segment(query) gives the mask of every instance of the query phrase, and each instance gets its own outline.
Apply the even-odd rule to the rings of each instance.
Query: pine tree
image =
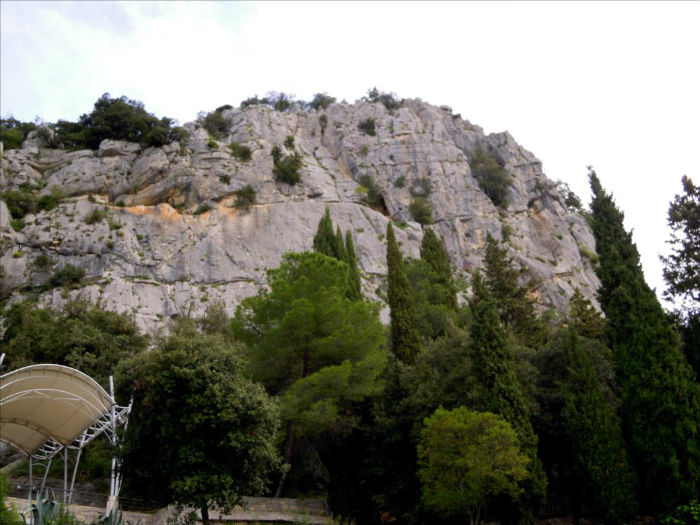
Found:
[[[348,290],[348,298],[354,300],[362,297],[360,276],[357,257],[355,252],[353,239],[350,231],[348,229],[345,236],[345,250],[347,254],[347,262],[349,267]]]
[[[320,220],[313,241],[313,250],[327,256],[337,258],[338,249],[337,248],[337,240],[333,230],[333,226],[330,214],[329,209],[326,207],[324,216]]]
[[[387,226],[387,234],[388,300],[391,311],[391,343],[394,354],[403,362],[409,364],[413,362],[421,347],[421,339],[416,318],[416,306],[411,287],[404,270],[402,257],[396,242],[391,222]]]
[[[608,335],[617,377],[621,390],[623,427],[640,484],[640,499],[646,511],[654,513],[667,512],[679,503],[697,497],[700,471],[700,388],[693,380],[690,368],[679,347],[679,340],[655,295],[644,280],[638,252],[630,234],[624,229],[622,212],[617,209],[612,197],[604,191],[595,172],[590,171],[590,181],[593,192],[592,209],[592,227],[600,260],[597,272],[601,282],[599,300],[608,322]]]
[[[456,290],[449,258],[442,239],[437,236],[432,229],[426,228],[421,244],[420,253],[421,259],[425,261],[438,275],[439,283],[445,288],[448,301],[447,306],[454,310],[457,306]]]
[[[512,425],[518,436],[522,450],[531,460],[529,468],[530,476],[525,485],[525,493],[520,501],[520,512],[526,515],[532,515],[545,493],[546,481],[542,467],[537,455],[538,438],[533,430],[527,405],[514,370],[513,351],[506,331],[501,321],[494,299],[479,272],[476,272],[473,279],[473,296],[470,303],[472,312],[472,323],[471,327],[472,347],[471,354],[474,368],[482,390],[480,410],[494,413],[502,417]]]
[[[488,233],[484,258],[484,265],[485,281],[497,305],[501,320],[506,327],[512,330],[516,337],[527,346],[535,347],[540,345],[545,339],[546,333],[543,325],[536,314],[533,301],[529,297],[526,290],[519,282],[519,271],[514,268],[512,261],[507,255],[507,250],[498,246],[498,242]]]

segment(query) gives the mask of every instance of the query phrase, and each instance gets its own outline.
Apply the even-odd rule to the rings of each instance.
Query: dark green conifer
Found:
[[[349,267],[348,290],[348,297],[351,299],[359,299],[362,297],[360,276],[357,258],[354,247],[354,244],[351,232],[347,229],[345,237],[345,250],[347,254],[347,262]]]
[[[480,387],[480,410],[494,413],[502,417],[512,425],[518,436],[522,450],[531,460],[529,471],[531,475],[525,486],[525,492],[520,501],[520,512],[525,516],[532,516],[545,495],[546,479],[540,462],[537,456],[538,439],[533,430],[527,405],[514,369],[513,351],[506,331],[501,321],[495,301],[479,272],[475,272],[472,283],[473,296],[470,302],[472,314],[471,335],[472,339],[471,354],[473,364]]]
[[[571,440],[573,489],[591,511],[605,523],[613,525],[626,522],[633,516],[635,509],[635,478],[628,460],[619,420],[606,400],[593,364],[579,342],[575,328],[569,327],[567,337],[567,374],[563,389],[564,405],[562,413],[567,438]]]
[[[527,289],[519,284],[519,271],[514,268],[512,260],[507,256],[507,250],[499,246],[498,242],[488,233],[484,258],[484,265],[485,281],[497,305],[501,320],[506,327],[510,329],[520,342],[531,347],[536,347],[543,343],[546,336],[545,328],[535,312],[534,303],[528,295]]]
[[[445,289],[448,301],[447,306],[453,309],[457,308],[456,288],[454,282],[449,258],[442,239],[436,235],[432,229],[426,228],[421,244],[420,253],[421,259],[425,261],[437,274],[439,282]]]
[[[336,250],[335,258],[343,262],[348,262],[348,258],[347,253],[344,242],[343,236],[339,226],[338,226],[336,230],[335,250]]]
[[[333,230],[333,226],[330,214],[329,209],[326,207],[324,216],[320,220],[313,241],[313,250],[327,256],[337,258],[337,240]]]
[[[623,214],[617,208],[611,195],[605,193],[595,172],[590,171],[590,181],[593,192],[592,209],[592,227],[600,260],[597,272],[601,282],[599,300],[608,322],[608,335],[618,382],[621,388],[623,427],[640,485],[640,500],[646,512],[667,513],[680,503],[697,497],[700,471],[700,388],[693,380],[690,368],[680,349],[678,337],[654,293],[645,282],[636,247],[623,224]]]
[[[387,236],[388,300],[391,311],[391,343],[394,354],[404,363],[412,364],[421,347],[421,339],[416,318],[416,306],[411,287],[404,270],[402,257],[396,242],[391,222],[387,226]]]
[[[574,293],[569,302],[569,322],[579,335],[594,339],[603,339],[605,323],[604,319],[599,311],[595,309],[591,302],[585,298],[579,289],[577,288]]]

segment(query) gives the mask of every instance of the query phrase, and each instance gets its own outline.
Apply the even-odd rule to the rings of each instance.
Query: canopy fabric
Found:
[[[64,447],[70,445],[95,423],[105,418],[112,410],[115,404],[114,399],[91,377],[73,368],[52,364],[40,364],[25,367],[0,376],[0,440],[12,445],[28,455],[32,455],[46,443],[53,442]]]

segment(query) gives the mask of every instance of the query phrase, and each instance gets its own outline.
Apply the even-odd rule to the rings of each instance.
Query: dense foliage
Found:
[[[279,461],[274,442],[279,424],[277,404],[267,395],[262,387],[244,376],[245,361],[241,349],[220,334],[200,332],[192,320],[184,319],[172,325],[170,335],[157,341],[154,349],[121,364],[119,380],[125,395],[133,384],[133,413],[127,430],[124,457],[125,480],[129,493],[167,503],[171,501],[201,509],[203,524],[208,525],[208,509],[213,506],[226,511],[241,501],[242,496],[264,494],[271,478],[278,470]]]
[[[45,144],[52,147],[60,146],[70,150],[87,149],[98,149],[103,139],[123,140],[138,143],[144,146],[160,146],[176,141],[183,141],[187,139],[187,134],[183,128],[174,126],[173,120],[167,117],[159,118],[146,111],[143,103],[126,97],[113,98],[106,92],[95,103],[92,112],[81,115],[77,122],[60,120],[53,124],[46,124],[37,131]],[[31,123],[22,123],[11,117],[0,121],[0,135],[6,149],[19,148],[29,133],[38,127]]]
[[[473,154],[469,162],[472,174],[476,179],[480,187],[492,201],[495,205],[504,208],[508,207],[508,189],[510,185],[509,177],[502,166],[493,156],[481,149],[477,149]]]
[[[595,172],[591,171],[590,176],[593,198],[591,205],[593,230],[600,262],[597,272],[601,281],[599,300],[608,322],[606,332],[612,350],[617,379],[621,389],[623,427],[631,456],[640,482],[640,502],[646,512],[669,512],[677,505],[697,496],[700,482],[700,389],[681,350],[678,337],[654,293],[645,282],[639,260],[639,254],[630,234],[623,227],[623,213],[618,210],[611,196],[605,192]]]

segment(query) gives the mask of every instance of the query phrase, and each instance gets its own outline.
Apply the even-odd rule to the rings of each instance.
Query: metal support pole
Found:
[[[42,479],[42,483],[40,488],[39,491],[39,495],[43,492],[45,485],[49,472],[52,461],[53,458],[50,458],[45,466],[45,471]]]
[[[34,521],[33,519],[32,504],[32,497],[33,475],[33,460],[31,454],[29,457],[29,488],[28,497],[29,503],[30,521],[30,525],[33,525]]]
[[[68,451],[68,447],[64,448],[64,469],[63,492],[63,503],[66,504],[67,502],[67,475]]]
[[[80,459],[83,447],[80,447],[77,452],[71,481],[68,498],[68,504],[72,504],[72,498],[74,486]]]

